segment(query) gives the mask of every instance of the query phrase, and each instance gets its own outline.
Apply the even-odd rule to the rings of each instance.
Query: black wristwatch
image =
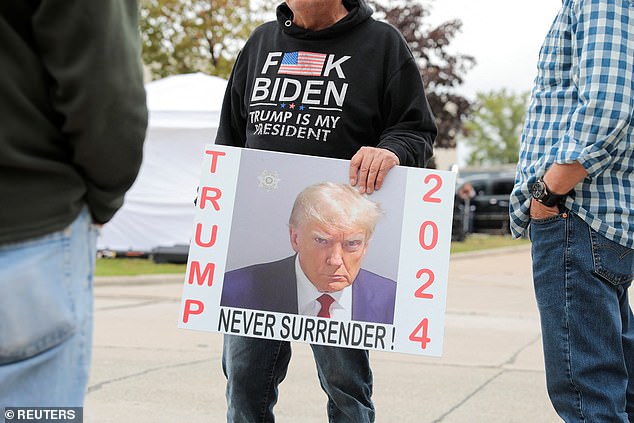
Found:
[[[563,203],[567,195],[568,194],[557,194],[552,192],[548,187],[544,181],[542,176],[532,185],[530,192],[533,198],[537,201],[543,204],[548,207],[552,207],[559,204]]]

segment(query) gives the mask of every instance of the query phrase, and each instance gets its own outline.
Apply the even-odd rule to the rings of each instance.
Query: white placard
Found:
[[[179,327],[183,328],[283,340],[436,356],[442,353],[455,178],[452,172],[398,166],[390,171],[382,188],[367,197],[380,204],[384,214],[375,229],[359,272],[373,279],[396,281],[393,316],[373,319],[371,309],[357,318],[364,305],[360,291],[370,285],[358,277],[349,289],[353,290],[352,319],[324,318],[300,315],[296,307],[282,311],[257,305],[257,298],[246,300],[252,292],[242,292],[249,307],[230,307],[221,305],[226,272],[259,269],[288,269],[294,253],[289,240],[288,219],[295,198],[305,187],[322,182],[348,183],[349,161],[213,145],[208,145],[205,150],[193,233],[183,291]],[[295,289],[280,289],[279,285],[264,293],[267,298],[282,298]]]

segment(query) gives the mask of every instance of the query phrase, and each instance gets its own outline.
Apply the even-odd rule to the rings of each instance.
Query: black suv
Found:
[[[484,172],[465,175],[458,179],[456,193],[454,212],[454,239],[464,238],[465,234],[471,232],[480,232],[504,234],[510,233],[509,224],[509,198],[514,185],[515,174],[508,172]]]

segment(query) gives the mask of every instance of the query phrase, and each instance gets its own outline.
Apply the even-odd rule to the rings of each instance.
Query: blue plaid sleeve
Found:
[[[595,230],[606,237],[627,247],[634,248],[634,0],[562,0],[562,6],[546,36],[539,55],[536,78],[521,138],[516,183],[510,198],[510,224],[514,237],[523,234],[530,223],[530,185],[554,163],[566,164],[578,161],[587,170],[589,177],[578,183],[566,200],[565,205]]]
[[[634,65],[634,31],[630,18],[634,4],[629,0],[580,0],[573,3],[570,26],[572,57],[579,69],[577,82],[578,104],[571,117],[568,128],[561,141],[556,159],[557,163],[570,163],[577,161],[582,164],[592,178],[606,169],[612,161],[617,144],[624,139],[623,134],[627,129],[634,116]]]

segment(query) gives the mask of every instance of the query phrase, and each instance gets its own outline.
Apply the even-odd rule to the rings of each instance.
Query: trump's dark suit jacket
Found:
[[[294,314],[298,314],[297,283],[295,273],[295,255],[275,262],[258,264],[225,273],[221,302],[222,306],[260,310]],[[361,269],[352,286],[344,289],[352,289],[352,320],[389,324],[393,323],[396,288],[396,282],[365,270]]]

